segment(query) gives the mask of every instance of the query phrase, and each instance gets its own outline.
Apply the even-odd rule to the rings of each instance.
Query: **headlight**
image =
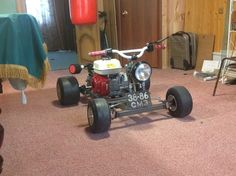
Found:
[[[135,64],[132,70],[133,74],[133,75],[135,78],[136,79],[139,81],[146,81],[150,78],[152,70],[149,64],[145,62],[139,62]]]

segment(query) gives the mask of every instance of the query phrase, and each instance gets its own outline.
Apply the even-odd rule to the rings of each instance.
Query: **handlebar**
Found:
[[[138,58],[139,58],[143,56],[144,52],[149,48],[146,46],[145,47],[138,49],[122,50],[121,51],[117,50],[112,50],[112,53],[120,55],[120,56],[129,60],[135,58],[133,57]],[[130,53],[140,53],[136,55],[127,55]]]
[[[102,50],[98,51],[89,52],[88,55],[93,57],[98,56],[106,56],[110,54],[117,54],[124,58],[128,59],[129,60],[136,58],[135,59],[142,57],[145,51],[152,51],[153,49],[149,47],[151,46],[152,48],[154,44],[156,49],[164,49],[165,47],[165,46],[161,44],[158,44],[154,43],[154,42],[152,43],[148,43],[145,47],[137,49],[123,50],[109,49]],[[134,55],[129,55],[127,54],[132,54],[130,53],[134,53]]]

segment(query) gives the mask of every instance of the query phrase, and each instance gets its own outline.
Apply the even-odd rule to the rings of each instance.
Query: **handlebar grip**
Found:
[[[99,50],[101,51],[97,51],[89,52],[88,55],[93,57],[98,56],[106,55],[106,50]]]
[[[166,45],[162,44],[159,44],[155,45],[155,48],[158,49],[165,49],[166,47]]]

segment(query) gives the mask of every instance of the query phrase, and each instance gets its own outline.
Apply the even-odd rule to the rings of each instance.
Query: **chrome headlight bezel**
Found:
[[[132,74],[135,79],[140,82],[144,82],[150,79],[152,73],[152,69],[150,65],[146,62],[142,62],[144,61],[135,63],[134,67],[132,69]]]

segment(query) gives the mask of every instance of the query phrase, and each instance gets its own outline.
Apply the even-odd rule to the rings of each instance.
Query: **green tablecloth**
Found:
[[[43,86],[46,78],[47,72],[49,71],[50,67],[48,60],[41,33],[37,22],[35,18],[28,14],[2,14],[0,17],[0,78],[19,78],[27,81],[28,85],[34,88],[39,88]]]

